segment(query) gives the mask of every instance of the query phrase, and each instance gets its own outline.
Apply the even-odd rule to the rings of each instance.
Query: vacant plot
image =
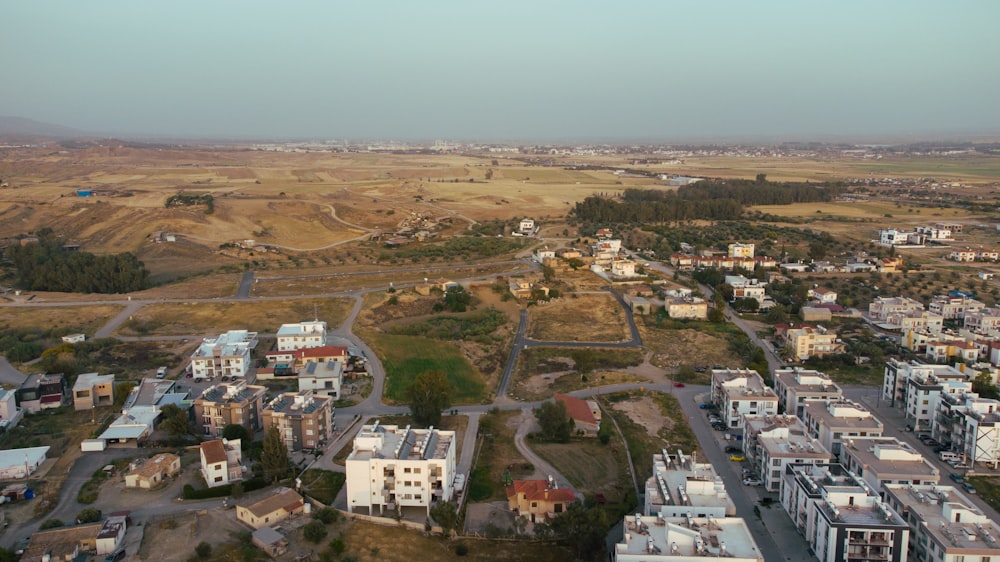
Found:
[[[371,332],[363,335],[378,355],[384,366],[386,374],[384,399],[395,402],[405,402],[405,392],[417,375],[427,371],[440,371],[446,374],[452,389],[452,401],[456,404],[479,403],[486,399],[486,379],[463,355],[458,347],[448,343],[417,336],[391,335]]]
[[[136,300],[203,298],[232,297],[237,294],[242,273],[215,273],[213,274],[199,275],[176,281],[149,289],[145,291],[131,293],[132,298]]]
[[[242,329],[264,333],[274,333],[282,323],[293,322],[316,318],[326,321],[333,328],[345,320],[352,304],[349,299],[330,298],[277,301],[198,303],[161,303],[144,306],[116,331],[116,335],[127,336],[161,335],[168,336],[214,334],[234,329]]]
[[[621,444],[616,435],[614,440],[607,445],[602,445],[597,438],[576,439],[569,443],[546,443],[530,442],[531,448],[569,480],[576,490],[589,494],[603,494],[609,503],[618,504],[624,500],[624,491],[631,488],[631,480]]]
[[[328,274],[315,274],[299,277],[294,275],[270,277],[259,275],[252,289],[253,296],[284,296],[303,295],[375,288],[402,288],[409,285],[422,284],[425,279],[435,279],[444,276],[457,279],[492,275],[510,271],[512,266],[508,264],[496,265],[487,264],[479,267],[463,267],[431,269],[401,269],[390,272],[381,271],[343,273],[343,267],[331,268]]]
[[[91,335],[122,310],[124,306],[114,305],[95,305],[91,306],[22,307],[0,306],[0,328],[5,330],[17,328],[28,329],[36,329],[43,332],[64,333],[80,332]]]
[[[739,332],[734,326],[704,322],[666,322],[659,329],[654,319],[637,323],[644,345],[653,352],[649,362],[658,367],[670,370],[675,369],[684,364],[708,366],[720,365],[734,368],[743,367],[742,360],[731,352],[728,338],[730,333]],[[707,374],[704,380],[693,380],[690,382],[703,382],[707,384]]]
[[[628,340],[629,334],[624,311],[611,294],[584,294],[573,298],[562,298],[530,309],[528,324],[528,337],[541,341],[618,342]]]
[[[476,463],[473,467],[468,485],[469,500],[477,502],[506,500],[505,490],[502,483],[505,473],[512,479],[527,478],[534,473],[534,467],[528,464],[515,445],[515,436],[517,428],[522,420],[522,415],[532,416],[530,411],[526,414],[516,410],[494,410],[480,417],[479,430],[482,439]]]
[[[600,399],[604,411],[615,418],[627,442],[640,484],[652,475],[652,455],[658,453],[665,448],[671,450],[682,449],[687,453],[698,450],[698,442],[686,420],[676,399],[669,395],[658,393],[632,392],[610,394]],[[646,423],[659,424],[655,427],[648,427]]]
[[[642,377],[622,370],[642,364],[644,354],[639,350],[597,349],[569,349],[533,347],[520,352],[509,395],[525,400],[534,401],[550,398],[555,393],[564,393],[596,385],[605,385],[647,380]]]

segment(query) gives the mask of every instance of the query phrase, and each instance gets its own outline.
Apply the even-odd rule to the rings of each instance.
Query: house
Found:
[[[98,406],[110,406],[114,404],[114,375],[100,375],[96,373],[79,374],[73,387],[72,393],[75,410],[85,410],[92,409]]]
[[[519,233],[527,233],[533,231],[535,227],[535,221],[530,218],[525,218],[520,221],[518,229]]]
[[[53,374],[37,373],[28,376],[21,384],[16,393],[19,406],[25,413],[36,413],[46,409],[54,409],[62,406],[67,394],[67,383],[63,374]]]
[[[918,231],[912,232],[907,232],[891,228],[886,229],[880,229],[879,234],[879,241],[882,246],[902,246],[904,245],[923,246],[926,242],[928,236]]]
[[[269,526],[264,526],[259,528],[252,533],[252,544],[260,549],[273,558],[283,555],[287,552],[288,540],[277,531]]]
[[[181,460],[179,456],[168,453],[162,453],[141,461],[133,466],[125,476],[125,484],[126,488],[152,489],[158,486],[169,478],[179,473],[181,468]]]
[[[71,334],[61,337],[61,340],[65,343],[73,344],[80,343],[84,342],[86,338],[85,334],[81,333],[74,333],[76,334]]]
[[[774,391],[764,383],[763,378],[755,370],[737,369],[712,369],[711,374],[711,401],[719,406],[721,415],[726,426],[733,429],[743,429],[743,414],[777,414],[778,398]]]
[[[755,475],[767,491],[778,492],[786,466],[805,463],[830,463],[831,455],[817,439],[809,436],[805,426],[796,415],[754,415],[746,414],[744,418],[743,443],[744,454]]]
[[[692,296],[686,296],[684,297],[667,297],[664,307],[667,313],[670,318],[703,320],[707,319],[708,309],[708,304],[703,298]]]
[[[612,260],[610,272],[612,276],[621,277],[634,277],[638,275],[636,271],[637,264],[634,261],[626,259],[619,259],[617,260]]]
[[[218,376],[245,377],[252,365],[252,353],[258,342],[258,333],[245,330],[231,330],[215,338],[205,338],[191,356],[191,370],[194,379],[211,378]]]
[[[511,485],[506,487],[506,492],[509,509],[516,512],[519,516],[527,518],[531,523],[542,522],[564,512],[569,505],[575,501],[575,495],[573,490],[568,488],[558,488],[553,479],[548,480],[514,480]]]
[[[554,399],[565,404],[567,415],[574,421],[574,432],[579,435],[596,437],[599,430],[602,415],[596,401],[588,401],[568,395],[556,393]]]
[[[342,364],[346,364],[350,356],[347,347],[343,346],[331,346],[326,345],[318,347],[301,349],[293,352],[294,368],[298,371],[304,368],[308,363],[328,363],[332,361],[336,361]]]
[[[653,474],[645,483],[645,502],[643,511],[645,515],[661,514],[668,517],[680,517],[690,515],[700,517],[730,517],[736,514],[735,504],[728,494],[721,478],[710,463],[696,461],[693,455],[678,450],[676,454],[671,455],[664,449],[658,454],[653,455]]]
[[[952,320],[964,318],[966,314],[973,313],[980,311],[986,307],[985,303],[970,297],[965,296],[935,295],[931,300],[926,309],[930,312],[941,316],[946,320]]]
[[[798,360],[803,361],[811,357],[820,357],[844,352],[845,346],[839,339],[836,334],[827,330],[821,326],[814,327],[806,325],[801,325],[797,327],[788,327],[781,330],[781,338],[785,343],[785,348]],[[776,338],[779,331],[776,325]]]
[[[653,305],[650,300],[644,297],[633,295],[625,295],[623,298],[629,306],[633,314],[642,315],[647,315],[651,313],[653,309]]]
[[[312,391],[318,396],[324,396],[337,401],[340,397],[345,365],[339,361],[329,361],[325,362],[309,362],[297,375],[298,391]]]
[[[764,558],[746,521],[739,517],[701,517],[689,516],[673,517],[657,514],[647,516],[637,514],[625,516],[623,524],[624,532],[621,541],[614,545],[612,559],[616,562],[701,562],[709,558],[722,558],[734,562],[764,562]]]
[[[455,432],[431,428],[421,429],[401,428],[395,425],[381,425],[377,420],[371,424],[364,425],[354,439],[352,451],[346,460],[346,498],[348,510],[353,513],[360,508],[367,508],[370,515],[378,508],[380,514],[387,508],[421,506],[429,513],[432,503],[452,500],[456,473],[456,445]]]
[[[838,297],[838,293],[830,289],[820,287],[816,287],[809,290],[807,296],[814,299],[820,303],[824,303],[835,304]]]
[[[14,427],[23,416],[22,411],[16,407],[16,391],[0,388],[0,428],[9,429]]]
[[[325,321],[314,320],[304,322],[285,324],[281,325],[276,335],[278,351],[292,351],[304,348],[318,347],[326,345],[327,325]]]
[[[277,427],[288,451],[315,450],[326,444],[332,436],[333,424],[333,398],[318,395],[312,390],[303,390],[296,393],[286,392],[278,395],[263,408],[263,428]]]
[[[887,298],[877,297],[869,306],[869,316],[873,322],[883,322],[892,314],[901,312],[920,311],[924,311],[924,305],[918,301],[905,297],[891,297]]]
[[[241,425],[252,434],[264,428],[262,421],[263,398],[267,390],[265,386],[249,385],[243,379],[233,382],[210,386],[193,402],[195,424],[202,429],[202,434],[210,436],[220,436],[225,426],[232,424]]]
[[[877,492],[882,493],[884,485],[889,484],[931,485],[939,483],[940,471],[926,459],[923,454],[913,449],[910,445],[892,437],[859,437],[846,440],[841,448],[841,462],[848,471],[861,477]]]
[[[30,540],[19,560],[23,562],[73,562],[81,553],[92,552],[96,553],[97,547],[97,537],[103,527],[102,521],[88,524],[37,531],[31,535]]]
[[[22,448],[0,450],[0,480],[17,480],[27,478],[36,471],[47,458],[46,453],[50,450],[49,445],[40,447]]]
[[[978,334],[989,335],[993,336],[1000,335],[1000,308],[994,307],[983,308],[973,312],[968,312],[964,315],[963,324],[965,328]]]
[[[802,464],[787,466],[781,486],[780,501],[798,531],[805,539],[820,562],[834,562],[848,560],[882,560],[888,562],[906,562],[909,527],[899,514],[882,501],[878,493],[839,464]]]
[[[751,243],[732,243],[728,245],[728,256],[732,257],[754,258],[755,245]]]
[[[755,299],[759,305],[764,303],[765,297],[765,284],[756,279],[749,279],[741,275],[725,275],[725,284],[730,285],[733,289],[733,302],[737,299]]]
[[[611,238],[613,235],[613,231],[608,228],[601,228],[596,231],[595,235],[598,239],[602,239]]]
[[[106,555],[111,554],[117,551],[122,543],[127,530],[127,524],[128,520],[127,511],[123,514],[113,514],[103,521],[102,525],[97,535],[95,543],[95,550],[97,555]]]
[[[787,273],[800,273],[808,271],[809,265],[804,263],[796,262],[789,263],[783,263],[778,266],[783,271]]]
[[[514,278],[509,281],[508,286],[508,290],[515,298],[522,299],[531,299],[537,290],[543,295],[547,297],[550,289],[540,282],[536,280],[521,278]]]
[[[211,488],[221,486],[242,480],[245,470],[242,466],[241,440],[216,439],[211,441],[200,443],[201,473],[207,486]]]
[[[104,440],[109,445],[136,446],[153,431],[154,426],[160,415],[161,408],[168,404],[173,404],[185,410],[189,408],[187,391],[176,391],[176,381],[148,378],[142,380],[126,397],[121,414],[98,438]]]
[[[832,318],[832,309],[825,307],[817,307],[801,306],[799,314],[803,321],[807,322],[830,321]]]
[[[894,510],[901,514],[910,525],[909,552],[908,562],[975,562],[1000,560],[1000,524],[980,509],[974,502],[951,486],[900,483],[885,485],[885,502]]]
[[[237,520],[255,529],[259,529],[265,526],[271,526],[304,512],[305,506],[303,497],[294,490],[286,488],[280,488],[271,495],[253,503],[244,503],[237,505],[236,512]]]

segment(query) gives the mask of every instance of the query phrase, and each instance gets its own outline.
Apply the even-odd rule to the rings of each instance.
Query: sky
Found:
[[[0,113],[106,134],[173,137],[537,141],[666,141],[744,139],[794,140],[949,135],[1000,134],[1000,1],[840,0],[834,2],[745,0],[569,1],[384,0],[378,1],[116,0],[0,0]]]

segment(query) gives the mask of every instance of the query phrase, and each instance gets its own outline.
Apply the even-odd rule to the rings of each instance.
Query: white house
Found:
[[[242,377],[247,374],[252,364],[252,352],[258,342],[257,333],[244,330],[232,330],[215,338],[206,338],[200,346],[196,349],[191,358],[191,367],[193,378],[198,379],[220,376]]]
[[[763,304],[765,299],[765,284],[756,279],[749,279],[741,275],[725,275],[725,284],[730,285],[733,289],[733,299],[755,299],[759,304]]]
[[[17,422],[21,419],[22,415],[21,411],[16,407],[16,391],[0,388],[0,427],[9,429],[17,425]]]
[[[243,479],[244,468],[242,466],[241,440],[228,440],[223,438],[200,443],[201,472],[207,486],[212,487],[222,486]]]
[[[318,395],[329,397],[337,401],[340,397],[343,377],[344,363],[332,360],[324,362],[312,362],[306,363],[303,369],[299,371],[297,378],[299,391],[312,390]]]
[[[316,320],[296,323],[282,324],[276,335],[278,351],[292,351],[304,348],[320,347],[326,345],[327,329],[327,322]]]
[[[522,233],[526,233],[534,230],[535,226],[535,221],[530,218],[525,218],[520,221],[518,230]]]
[[[127,515],[110,515],[104,522],[96,538],[96,555],[106,555],[114,553],[119,547],[123,540],[127,530]]]
[[[646,515],[637,514],[624,516],[622,541],[615,544],[612,559],[616,562],[701,562],[710,558],[727,560],[733,562],[764,562],[764,558],[745,519],[737,517],[703,517],[693,516],[671,517],[665,514]]]

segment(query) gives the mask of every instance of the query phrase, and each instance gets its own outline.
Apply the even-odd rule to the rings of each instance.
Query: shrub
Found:
[[[212,488],[196,489],[188,483],[183,488],[182,494],[185,499],[207,499],[231,496],[233,485],[226,485]],[[244,492],[254,491],[266,487],[269,483],[262,478],[254,478],[242,482],[242,488]]]
[[[195,552],[200,559],[206,559],[210,557],[212,552],[212,546],[208,543],[202,540],[195,548]]]
[[[90,523],[100,521],[102,516],[101,510],[94,508],[86,508],[78,513],[76,517],[76,521],[81,524],[84,523]]]
[[[455,546],[455,554],[458,556],[466,556],[469,551],[468,545],[464,542],[458,542]]]
[[[320,521],[325,524],[329,524],[334,523],[338,520],[338,515],[336,510],[327,507],[318,510],[313,514],[313,518]]]
[[[46,519],[40,526],[40,530],[52,529],[64,526],[63,520],[55,519]]]
[[[339,556],[341,554],[346,550],[346,544],[343,539],[338,537],[332,540],[329,544],[331,550],[334,554]]]
[[[319,543],[327,534],[327,530],[324,524],[318,520],[314,520],[302,527],[303,533],[303,537],[307,540],[314,543]]]

